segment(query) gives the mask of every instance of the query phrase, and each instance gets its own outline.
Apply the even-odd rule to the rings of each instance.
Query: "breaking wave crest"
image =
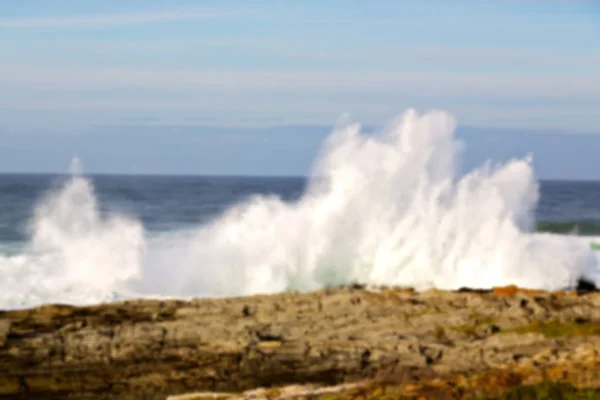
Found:
[[[445,112],[432,112],[422,115],[411,109],[376,135],[362,135],[358,125],[338,126],[327,140],[316,163],[306,192],[296,202],[286,202],[275,196],[258,196],[231,208],[207,225],[147,238],[140,221],[120,215],[100,215],[90,180],[76,173],[62,187],[41,201],[34,212],[30,244],[20,254],[0,257],[0,308],[14,308],[50,302],[95,303],[126,297],[160,296],[224,296],[315,289],[325,286],[355,282],[430,288],[456,289],[464,286],[482,288],[511,284],[532,288],[553,289],[569,287],[580,277],[599,282],[598,256],[581,237],[535,232],[534,210],[538,199],[538,188],[529,159],[514,160],[502,165],[487,164],[463,176],[457,176],[461,147],[454,137],[455,120]]]
[[[141,273],[144,253],[144,231],[140,222],[121,216],[101,216],[91,182],[77,173],[79,162],[76,158],[72,163],[72,177],[58,190],[50,193],[38,203],[30,227],[30,241],[19,253],[9,256],[0,256],[0,308],[12,308],[50,302],[82,304],[115,300],[120,292],[126,293],[125,282]]]

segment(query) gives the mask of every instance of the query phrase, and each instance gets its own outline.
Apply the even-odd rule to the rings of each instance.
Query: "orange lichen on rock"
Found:
[[[530,296],[539,295],[543,295],[549,293],[545,291],[537,289],[521,288],[515,285],[507,285],[509,286],[495,287],[491,290],[495,295],[506,296],[513,296],[519,294]]]

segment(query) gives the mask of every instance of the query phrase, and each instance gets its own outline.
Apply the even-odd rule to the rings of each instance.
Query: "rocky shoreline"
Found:
[[[317,398],[345,392],[368,398],[362,391],[394,387],[396,395],[386,396],[414,398],[477,390],[502,391],[516,386],[550,380],[562,380],[580,388],[600,389],[600,294],[593,290],[578,292],[545,292],[508,287],[485,291],[462,290],[454,292],[433,290],[419,293],[405,289],[366,290],[360,287],[349,287],[302,294],[292,293],[221,299],[175,300],[139,300],[85,307],[54,305],[0,313],[0,399],[109,399],[290,398]]]

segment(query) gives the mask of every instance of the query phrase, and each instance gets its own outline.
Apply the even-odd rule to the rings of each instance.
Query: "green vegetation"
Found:
[[[596,399],[600,396],[600,392],[592,390],[580,390],[566,383],[554,382],[544,382],[537,385],[527,386],[523,385],[510,390],[498,397],[486,398],[490,400],[536,400],[540,399],[547,400],[571,400]]]
[[[592,390],[580,390],[568,384],[559,382],[544,382],[536,385],[522,385],[504,392],[498,395],[478,394],[476,390],[466,390],[462,391],[458,390],[434,392],[436,391],[428,391],[422,394],[408,394],[402,391],[400,387],[389,386],[385,387],[377,387],[358,389],[335,393],[329,393],[321,395],[304,397],[307,399],[314,400],[381,400],[404,399],[423,399],[456,400],[460,399],[473,400],[573,400],[599,399],[600,392]]]
[[[330,393],[309,398],[313,400],[380,400],[403,399],[436,399],[443,400],[447,399],[486,400],[574,400],[597,399],[600,397],[600,392],[592,390],[580,390],[566,383],[554,382],[544,382],[536,385],[522,385],[507,391],[500,395],[491,396],[467,391],[462,394],[458,391],[443,393],[430,392],[426,394],[416,395],[408,395],[396,387],[375,388],[358,390],[353,390],[348,392]]]
[[[544,334],[547,338],[552,338],[568,336],[575,336],[598,335],[600,334],[600,322],[589,322],[583,321],[579,322],[575,321],[570,323],[564,323],[556,321],[550,321],[548,322],[538,322],[513,330],[519,333],[525,333],[538,332]]]

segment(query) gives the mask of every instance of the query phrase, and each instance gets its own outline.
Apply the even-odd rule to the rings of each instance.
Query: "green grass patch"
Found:
[[[461,393],[456,390],[436,392],[431,390],[424,394],[408,394],[402,390],[400,386],[373,387],[312,396],[308,396],[307,399],[314,400],[380,400],[403,399],[439,399],[492,400],[581,400],[600,399],[600,391],[587,389],[583,390],[566,383],[558,382],[543,382],[535,385],[521,385],[507,390],[500,394],[481,394],[477,388],[466,389]]]
[[[484,400],[559,400],[572,400],[599,399],[600,392],[592,390],[580,390],[568,384],[559,382],[543,382],[539,384],[529,386],[523,385],[512,389],[499,396],[493,397],[485,397]]]
[[[556,321],[551,321],[547,322],[537,322],[523,327],[517,328],[513,331],[520,333],[541,333],[548,338],[552,338],[568,336],[579,336],[600,335],[600,322],[579,322],[564,323]]]

